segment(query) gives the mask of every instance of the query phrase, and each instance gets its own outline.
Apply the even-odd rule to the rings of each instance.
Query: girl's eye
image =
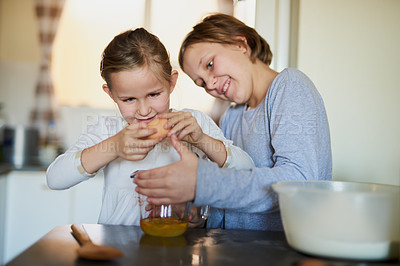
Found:
[[[124,99],[123,102],[130,102],[136,99],[134,98],[126,98],[128,99]]]
[[[148,97],[155,97],[161,94],[159,93],[153,93],[148,95],[150,96]]]
[[[212,68],[213,66],[213,60],[212,60],[207,64],[207,68]]]

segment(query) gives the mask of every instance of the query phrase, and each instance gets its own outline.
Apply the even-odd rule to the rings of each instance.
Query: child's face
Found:
[[[109,88],[105,83],[103,86],[104,91],[115,101],[123,117],[128,123],[139,122],[143,121],[148,123],[159,113],[164,113],[169,111],[170,95],[174,88],[178,73],[174,70],[171,76],[171,85],[167,82],[160,82],[150,69],[147,67],[130,70],[122,71],[110,74],[111,84],[112,88]]]
[[[251,67],[252,63],[249,57],[247,48],[242,45],[224,45],[215,43],[204,42],[192,44],[185,50],[183,66],[185,73],[199,86],[204,87],[205,91],[214,97],[240,104],[247,102],[252,94],[253,86]]]

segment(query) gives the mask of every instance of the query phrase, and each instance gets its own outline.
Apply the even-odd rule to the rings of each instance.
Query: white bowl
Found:
[[[301,252],[313,255],[336,258],[370,260],[382,260],[395,258],[399,256],[400,243],[400,187],[396,186],[366,183],[345,182],[333,181],[283,181],[272,185],[273,189],[278,193],[280,209],[286,238],[290,246]]]

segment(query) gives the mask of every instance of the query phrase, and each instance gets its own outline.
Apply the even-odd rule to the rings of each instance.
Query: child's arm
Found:
[[[115,159],[119,157],[127,160],[136,161],[144,159],[150,150],[152,150],[156,144],[161,140],[159,139],[143,139],[146,137],[156,132],[154,129],[147,129],[145,123],[136,123],[127,126],[115,135],[93,146],[87,148],[82,151],[81,160],[82,166],[87,173],[92,173],[96,172],[101,168]]]
[[[206,154],[209,159],[215,162],[221,167],[223,166],[227,158],[227,152],[224,143],[220,140],[218,140],[204,133],[198,122],[194,116],[189,112],[178,111],[180,112],[172,112],[163,114],[159,114],[159,118],[167,118],[168,120],[166,127],[170,129],[168,135],[176,134],[179,140],[182,140],[190,143],[201,150]]]
[[[96,171],[100,169],[116,158],[115,153],[120,157],[130,160],[140,159],[143,155],[138,155],[139,149],[144,147],[129,142],[129,137],[133,137],[132,126],[128,126],[121,130],[124,127],[119,119],[112,119],[108,117],[99,117],[99,122],[88,127],[87,133],[81,134],[77,142],[64,153],[56,158],[47,169],[46,173],[47,183],[51,189],[66,189],[71,187],[94,176]],[[141,134],[136,137],[145,136],[154,133],[153,130],[141,129]],[[150,147],[159,140],[144,141],[138,143],[145,143]],[[117,137],[125,138],[126,148],[122,141],[118,141]]]
[[[217,140],[222,141],[226,149],[227,154],[227,158],[222,168],[250,169],[256,166],[255,165],[252,158],[243,150],[240,147],[233,145],[233,141],[226,138],[223,132],[219,126],[211,119],[211,117],[200,111],[193,110],[187,109],[195,117],[199,124],[205,134]]]

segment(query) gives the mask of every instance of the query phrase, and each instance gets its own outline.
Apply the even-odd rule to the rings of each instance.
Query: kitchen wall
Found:
[[[298,67],[312,78],[325,101],[331,132],[333,159],[333,175],[335,179],[382,183],[400,185],[400,104],[400,83],[398,78],[400,71],[400,0],[301,0],[299,13],[298,52]]]
[[[29,114],[33,107],[34,89],[37,78],[40,55],[38,42],[37,27],[34,15],[33,1],[21,0],[0,0],[0,102],[4,104],[8,119],[10,124],[25,124],[28,122]]]
[[[400,46],[399,25],[400,1],[396,0],[299,0],[258,0],[256,10],[255,27],[270,43],[274,53],[273,67],[279,71],[288,64],[287,52],[282,47],[287,46],[287,15],[289,2],[298,2],[298,49],[296,49],[298,68],[311,77],[324,99],[330,124],[332,141],[334,179],[384,183],[400,185],[400,126],[398,117],[400,108],[396,102],[400,97],[400,87],[397,77],[399,70],[400,54],[397,50]],[[29,113],[33,106],[33,94],[38,68],[39,54],[32,0],[0,0],[0,102],[5,102],[10,123],[27,123]],[[67,36],[76,46],[66,46],[65,42],[58,43],[59,54],[55,59],[60,64],[66,61],[61,60],[62,56],[77,58],[75,64],[60,66],[53,70],[56,77],[56,90],[64,86],[64,101],[80,83],[67,79],[88,72],[91,77],[80,76],[79,81],[84,85],[79,91],[89,89],[100,95],[92,106],[82,106],[88,102],[62,102],[62,116],[74,115],[61,126],[73,133],[68,134],[66,144],[71,143],[84,126],[84,122],[98,111],[106,113],[116,113],[115,109],[106,97],[101,91],[101,80],[98,74],[98,54],[116,29],[110,31],[108,38],[101,39],[96,49],[92,54],[92,64],[79,69],[81,63],[85,65],[75,47],[82,45],[90,40]],[[176,13],[163,23],[149,24],[154,32],[170,47],[174,43],[179,43],[185,33],[200,18],[194,18],[187,12],[180,12],[179,3],[189,3],[185,1],[173,0]],[[174,93],[173,103],[177,108],[189,106],[207,111],[213,103],[204,92],[193,86],[191,81],[181,72],[181,78],[185,85],[180,85]],[[164,1],[152,0],[158,6],[152,10],[154,16],[161,16],[166,7]],[[109,30],[104,25],[92,28],[78,24],[74,24],[75,30]],[[186,29],[178,32],[173,26],[185,20],[190,21]],[[205,102],[185,102],[185,94],[194,94],[196,99],[205,99]],[[176,58],[176,50],[170,48],[174,66],[177,67]],[[95,85],[86,85],[89,78],[93,80]],[[198,9],[207,5],[203,3],[193,7]],[[85,15],[81,14],[77,21],[85,19]],[[63,21],[59,27],[67,27]],[[87,18],[94,20],[93,13]],[[67,73],[62,78],[59,73]]]

